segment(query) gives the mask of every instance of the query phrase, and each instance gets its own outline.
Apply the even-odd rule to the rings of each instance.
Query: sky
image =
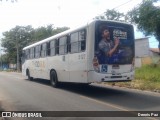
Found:
[[[96,16],[98,15],[102,15],[106,10],[106,9],[110,9],[117,8],[115,9],[119,11],[125,13],[130,10],[138,4],[143,0],[17,0],[17,2],[12,3],[11,0],[5,1],[7,0],[2,0],[2,2],[0,2],[0,38],[2,37],[2,33],[6,31],[8,31],[13,28],[17,25],[25,26],[30,25],[35,28],[42,26],[49,25],[47,24],[52,24],[56,27],[64,27],[64,26],[72,28],[85,24],[90,21]],[[150,42],[150,47],[157,47],[157,43],[155,39],[152,36],[149,40]],[[144,37],[143,33],[135,31],[135,37],[138,38]]]

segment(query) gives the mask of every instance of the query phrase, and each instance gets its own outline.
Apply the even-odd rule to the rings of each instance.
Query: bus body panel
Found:
[[[94,71],[93,65],[94,51],[93,53],[94,50],[95,38],[94,39],[95,34],[94,30],[95,32],[95,22],[94,22],[90,23],[90,25],[88,27],[89,31],[88,29],[90,35],[88,37],[88,42],[87,40],[88,46],[87,45],[88,49],[87,53],[88,52],[87,54],[89,56],[87,57],[88,59],[87,58],[88,66],[88,73],[90,71]],[[90,75],[89,74],[88,77],[88,82],[92,82],[95,80],[91,79]]]
[[[48,75],[48,69],[47,62],[48,62],[47,58],[41,58],[39,59],[35,59],[27,60],[27,61],[24,67],[22,68],[24,69],[22,73],[24,75],[26,75],[26,72],[24,72],[28,70],[27,69],[29,70],[30,74],[31,77],[36,78],[48,79],[49,78]]]
[[[81,52],[83,53],[79,53],[71,54],[69,56],[69,66],[70,78],[69,82],[74,82],[87,83],[87,59],[86,52]]]
[[[61,56],[48,57],[48,68],[49,74],[48,75],[50,79],[50,72],[51,70],[55,70],[57,74],[58,80],[59,81],[69,81],[69,75],[68,60],[68,56],[66,55],[59,55]]]

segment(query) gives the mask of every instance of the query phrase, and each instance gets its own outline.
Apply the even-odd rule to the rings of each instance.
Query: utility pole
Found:
[[[20,67],[19,54],[19,41],[20,43],[19,39],[20,40],[23,38],[22,33],[23,30],[25,30],[25,27],[21,27],[17,29],[16,36],[16,45],[17,59],[17,72],[20,72]],[[18,39],[18,35],[19,33],[19,37]]]
[[[19,48],[18,44],[17,33],[16,34],[16,46],[17,58],[17,72],[21,71],[20,70],[19,63]],[[17,32],[18,32],[18,31],[17,30]]]
[[[1,71],[3,69],[2,66],[3,66],[2,59],[2,52],[1,51],[4,49],[0,49],[0,54],[1,60]]]

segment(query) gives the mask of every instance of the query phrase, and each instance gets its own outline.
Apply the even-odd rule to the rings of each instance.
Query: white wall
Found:
[[[148,38],[142,38],[140,39],[136,39],[135,42],[135,57],[145,57],[150,56],[149,46],[149,42]]]
[[[135,67],[141,67],[142,65],[142,59],[143,57],[147,57],[150,56],[149,43],[149,39],[147,38],[139,38],[141,39],[136,39],[135,42]]]

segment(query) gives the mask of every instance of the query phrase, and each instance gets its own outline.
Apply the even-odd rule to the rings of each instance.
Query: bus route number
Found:
[[[82,60],[85,59],[85,54],[82,54],[78,56],[78,59]]]

